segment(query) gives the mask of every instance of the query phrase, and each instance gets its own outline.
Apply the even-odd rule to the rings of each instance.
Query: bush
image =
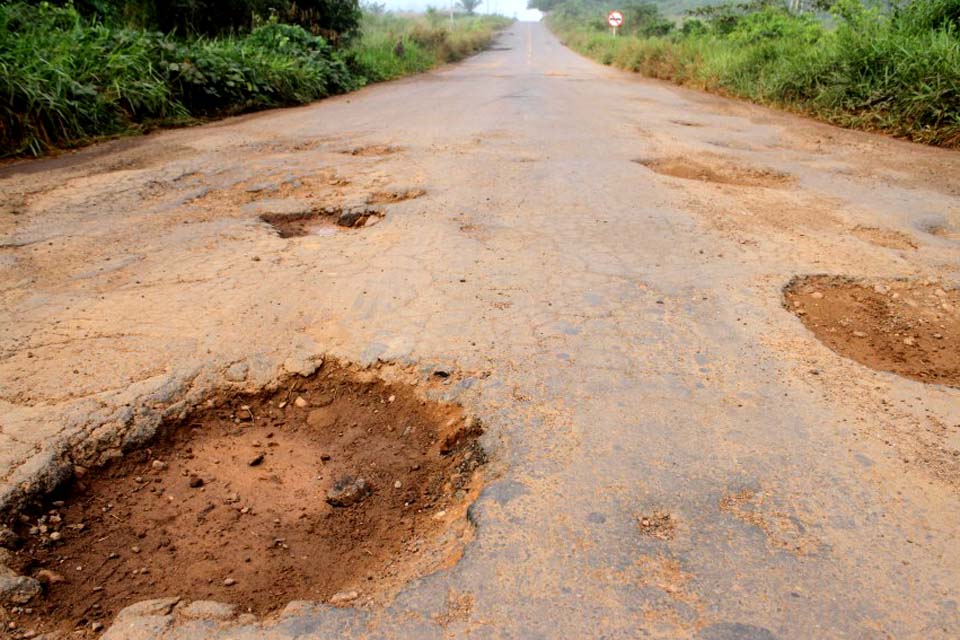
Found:
[[[35,7],[17,3],[0,5],[0,90],[4,98],[0,108],[0,155],[28,152],[38,155],[50,147],[72,145],[91,137],[113,134],[147,123],[179,121],[189,117],[220,115],[261,108],[300,103],[356,88],[360,83],[325,40],[292,25],[269,24],[255,29],[249,36],[179,41],[159,33],[119,29],[85,21],[72,7],[58,8],[43,4]]]
[[[508,25],[511,21],[497,16],[457,16],[451,25],[448,19],[436,19],[437,12],[429,13],[422,19],[407,19],[394,16],[368,14],[364,16],[362,37],[350,47],[348,54],[351,66],[357,74],[370,81],[386,80],[426,70],[443,63],[456,61],[481,50],[490,44],[496,31]]]
[[[228,33],[236,34],[250,31],[257,24],[274,17],[284,22],[301,26],[315,35],[321,35],[334,42],[347,41],[359,33],[361,14],[358,0],[78,0],[76,7],[85,18],[140,30],[155,30],[187,37],[199,35],[212,36]],[[70,0],[56,0],[55,4],[71,8],[75,5]]]
[[[420,71],[475,52],[490,43],[495,29],[507,25],[506,19],[490,17],[458,18],[452,27],[433,27],[426,21],[390,16],[369,16],[368,32],[348,46],[336,48],[325,38],[294,25],[268,21],[248,33],[184,40],[159,32],[110,26],[102,20],[85,18],[72,6],[34,5],[14,1],[0,6],[0,156],[28,153],[38,155],[53,147],[73,146],[94,137],[121,133],[143,127],[307,102],[360,87],[367,82],[393,78]]]

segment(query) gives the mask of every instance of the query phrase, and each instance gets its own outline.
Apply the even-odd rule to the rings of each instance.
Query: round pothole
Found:
[[[873,369],[895,373],[918,381],[960,387],[960,291],[937,282],[909,280],[885,280],[863,281],[833,276],[818,275],[794,278],[784,289],[785,304],[815,336],[834,351]]]
[[[14,523],[21,542],[10,558],[11,568],[44,584],[44,593],[15,611],[17,629],[90,631],[108,624],[119,610],[138,601],[171,596],[236,604],[241,611],[264,615],[298,599],[353,604],[387,597],[406,581],[455,562],[472,532],[465,510],[480,488],[479,468],[486,460],[477,440],[481,430],[478,421],[465,417],[461,408],[422,400],[409,385],[390,384],[329,362],[314,376],[283,381],[275,390],[208,401],[182,420],[168,425],[150,448],[134,452],[98,471],[87,474]]]

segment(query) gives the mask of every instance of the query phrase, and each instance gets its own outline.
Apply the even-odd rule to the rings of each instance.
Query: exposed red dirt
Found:
[[[481,428],[458,407],[425,402],[409,386],[364,380],[343,366],[328,364],[314,377],[289,379],[275,391],[212,402],[169,430],[151,449],[130,454],[98,473],[90,473],[18,525],[26,543],[13,557],[19,571],[45,582],[45,595],[19,623],[20,628],[90,629],[95,622],[107,624],[120,609],[140,600],[168,596],[228,602],[262,615],[298,599],[352,603],[367,600],[456,558],[470,529],[465,510],[480,481],[475,475],[485,456],[476,440]]]
[[[892,372],[918,381],[960,387],[960,291],[938,283],[901,280],[887,280],[867,283],[833,276],[811,276],[796,279],[785,288],[785,303],[820,340],[836,352],[876,370]]]

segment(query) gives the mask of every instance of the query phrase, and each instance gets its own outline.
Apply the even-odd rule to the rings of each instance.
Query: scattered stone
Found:
[[[363,478],[355,478],[352,476],[346,475],[338,479],[328,491],[326,499],[327,503],[335,507],[348,507],[361,501],[371,493],[372,489]]]
[[[862,338],[868,337],[867,336],[866,332],[856,330],[852,332],[853,337]]]
[[[96,633],[96,632],[100,632],[104,627],[105,626],[101,623],[96,621],[91,623],[91,630]]]
[[[55,531],[50,533],[49,538],[52,542],[57,542],[61,540],[62,536],[61,532],[57,531]]]
[[[192,475],[189,480],[189,488],[198,488],[204,486],[204,480],[198,476]]]
[[[903,343],[908,346],[913,346],[915,345],[915,341],[912,337],[908,337],[903,339]]]
[[[811,294],[811,298],[818,299],[822,299],[823,297],[823,293],[818,291],[816,291]]]
[[[167,467],[166,463],[160,460],[154,460],[151,465],[153,470],[157,471],[161,471],[166,469]]]
[[[402,482],[399,480],[398,480],[394,482],[394,488],[396,489],[400,489],[402,486]]]
[[[232,586],[236,584],[236,580],[232,578],[228,578],[224,580],[223,584],[226,586]]]
[[[263,463],[266,455],[262,452],[259,453],[248,462],[248,465],[252,467],[258,466]]]
[[[295,406],[299,408],[304,408],[309,405],[308,404],[306,400],[302,397],[298,395],[294,401]]]
[[[138,554],[142,551],[141,550],[139,546],[133,546],[132,545],[131,550],[134,554]]]

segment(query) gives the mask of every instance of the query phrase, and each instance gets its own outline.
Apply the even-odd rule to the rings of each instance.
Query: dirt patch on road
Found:
[[[762,531],[770,544],[798,555],[810,553],[818,548],[819,542],[808,530],[807,525],[784,505],[777,505],[769,494],[745,489],[736,493],[725,495],[720,499],[719,506],[720,511],[731,515],[735,518]]]
[[[145,599],[173,596],[238,604],[242,610],[264,615],[298,599],[354,604],[386,596],[405,581],[456,561],[471,531],[465,509],[479,489],[478,467],[486,461],[478,442],[479,422],[465,417],[459,407],[423,401],[406,385],[392,385],[329,363],[314,377],[289,379],[273,391],[209,402],[175,425],[150,449],[134,452],[96,474],[91,473],[16,524],[25,544],[14,555],[15,568],[46,583],[45,596],[17,619],[18,628],[75,630],[108,623],[121,608]]]
[[[682,179],[740,186],[780,187],[793,181],[792,177],[784,173],[766,169],[758,169],[740,166],[729,161],[703,159],[697,161],[686,158],[676,157],[672,158],[638,159],[633,161],[659,174]]]
[[[932,281],[891,280],[867,282],[832,276],[808,276],[794,279],[784,290],[786,304],[820,340],[836,352],[873,369],[895,373],[918,381],[960,387],[960,291]]]
[[[418,198],[426,194],[425,190],[418,188],[406,189],[388,191],[380,191],[372,193],[367,199],[367,204],[386,204],[395,203]]]
[[[361,207],[342,208],[336,207],[325,207],[325,208],[293,213],[270,213],[261,215],[260,219],[273,227],[281,238],[300,237],[310,235],[329,235],[335,232],[337,227],[348,228],[370,227],[385,215],[381,210]]]
[[[639,530],[642,535],[663,540],[671,540],[675,536],[677,523],[673,514],[657,511],[649,515],[645,515],[638,517]]]
[[[902,232],[894,230],[875,227],[863,226],[859,225],[853,228],[852,233],[857,237],[865,241],[882,247],[900,250],[905,250],[916,249],[917,245],[910,236]]]
[[[343,152],[343,153],[355,156],[381,156],[392,155],[400,152],[402,149],[396,146],[379,144],[351,148]]]

